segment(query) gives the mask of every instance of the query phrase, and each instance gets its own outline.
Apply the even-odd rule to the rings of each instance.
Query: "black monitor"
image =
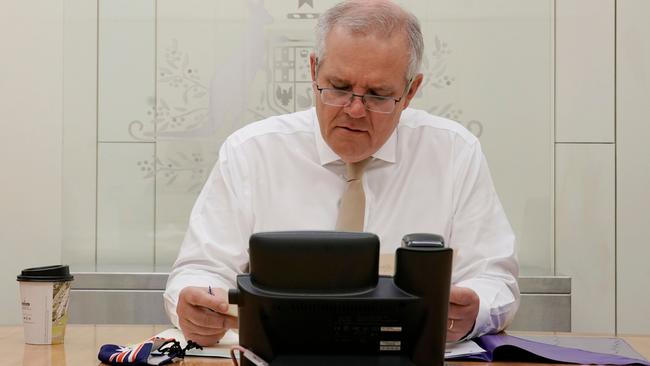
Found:
[[[406,236],[402,246],[396,250],[394,277],[378,275],[379,253],[379,239],[375,234],[325,231],[260,232],[250,237],[250,273],[237,276],[237,288],[229,292],[229,302],[239,306],[239,343],[273,365],[443,365],[451,272],[452,250],[444,247],[441,236],[429,234],[411,234]],[[242,360],[242,365],[253,365],[247,360]]]

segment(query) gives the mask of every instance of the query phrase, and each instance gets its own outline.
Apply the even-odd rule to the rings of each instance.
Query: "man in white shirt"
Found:
[[[382,254],[394,253],[404,234],[418,232],[440,233],[454,252],[447,339],[451,341],[501,330],[510,322],[518,306],[519,292],[516,280],[518,269],[514,248],[514,235],[497,196],[478,140],[459,124],[407,107],[421,85],[423,76],[419,71],[424,46],[417,18],[389,1],[346,1],[320,15],[317,30],[317,47],[310,60],[316,106],[310,110],[270,118],[244,127],[229,137],[221,148],[219,158],[192,211],[188,231],[169,279],[165,295],[165,307],[173,323],[181,328],[187,338],[204,345],[216,344],[228,328],[237,327],[237,319],[228,313],[227,289],[235,286],[236,275],[245,271],[248,263],[248,239],[253,232],[285,230],[334,230],[339,210],[339,202],[346,186],[346,163],[368,161],[362,181],[365,200],[363,231],[376,233],[380,237]]]

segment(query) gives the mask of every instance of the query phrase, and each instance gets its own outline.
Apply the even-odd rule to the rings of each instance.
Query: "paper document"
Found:
[[[215,357],[230,358],[230,351],[231,347],[238,344],[239,337],[237,331],[230,329],[218,344],[210,347],[203,347],[203,349],[190,349],[185,355],[192,356]],[[156,335],[156,336],[166,338],[174,338],[181,343],[181,347],[185,347],[187,343],[183,334],[178,328],[170,328]]]
[[[445,358],[451,358],[460,356],[478,354],[486,351],[471,340],[466,340],[461,342],[455,343],[447,343],[445,349]]]

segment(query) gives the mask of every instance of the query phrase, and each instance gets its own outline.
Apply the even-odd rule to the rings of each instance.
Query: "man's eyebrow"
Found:
[[[388,85],[380,84],[379,85],[366,87],[368,88],[366,89],[377,93],[384,93],[389,94],[394,92],[394,88]],[[351,83],[347,80],[334,76],[328,78],[331,83],[335,84],[350,85]]]
[[[334,76],[328,78],[330,82],[337,84],[341,84],[348,85],[350,84],[350,82],[346,80]]]
[[[393,93],[394,89],[392,87],[385,85],[377,85],[379,86],[369,87],[368,90],[372,90],[373,92],[386,93]]]

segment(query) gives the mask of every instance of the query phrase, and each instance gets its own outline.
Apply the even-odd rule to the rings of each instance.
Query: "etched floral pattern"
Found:
[[[190,55],[180,49],[176,39],[172,39],[170,46],[166,47],[164,54],[164,64],[158,67],[157,84],[159,88],[165,88],[173,90],[181,104],[170,105],[166,98],[159,97],[156,103],[151,102],[152,106],[146,113],[151,118],[147,121],[134,120],[129,125],[129,133],[132,138],[142,141],[156,141],[158,137],[163,137],[167,134],[179,131],[188,131],[198,128],[207,122],[208,116],[208,86],[203,83],[198,69],[190,65]]]
[[[420,89],[415,99],[423,99],[425,94],[429,94],[435,91],[441,91],[454,85],[457,78],[449,74],[448,70],[448,58],[452,51],[448,43],[436,36],[432,44],[433,49],[429,52],[423,55],[422,68],[424,79]],[[472,120],[466,121],[462,119],[464,111],[453,102],[434,104],[433,106],[424,108],[431,114],[447,118],[458,122],[464,126],[477,137],[481,137],[484,129],[482,121],[476,120]]]
[[[188,153],[181,151],[175,151],[167,155],[155,157],[150,160],[141,160],[136,163],[144,178],[149,179],[157,178],[158,184],[162,183],[166,186],[171,186],[177,183],[182,176],[183,178],[183,186],[185,191],[189,193],[197,193],[201,188],[212,164],[212,161],[206,162],[203,153],[197,152]]]

